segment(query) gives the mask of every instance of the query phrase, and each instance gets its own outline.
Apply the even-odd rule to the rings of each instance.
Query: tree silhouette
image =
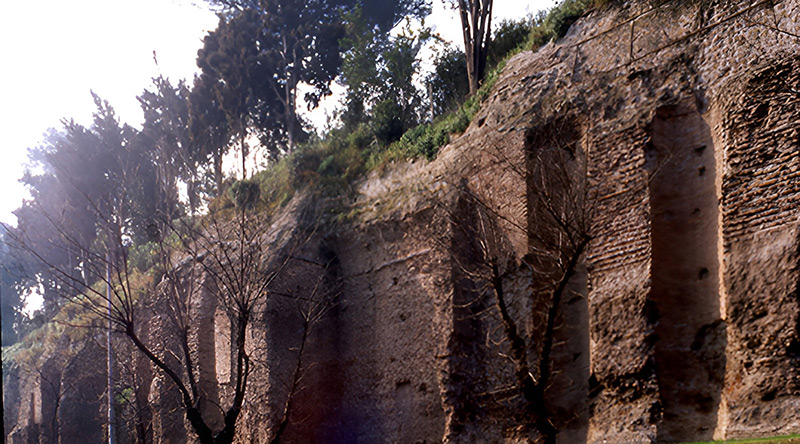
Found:
[[[153,79],[154,91],[145,90],[138,98],[144,113],[144,120],[142,132],[152,143],[153,149],[152,154],[155,166],[166,195],[177,194],[177,181],[182,181],[186,184],[190,214],[194,214],[199,206],[199,195],[200,181],[198,169],[208,156],[202,144],[195,144],[191,133],[189,100],[190,90],[183,80],[174,86],[163,75]],[[176,208],[181,206],[175,195],[172,205]]]
[[[208,75],[200,75],[195,77],[188,100],[189,110],[189,131],[191,140],[197,151],[204,159],[211,158],[215,189],[218,194],[222,190],[223,176],[222,160],[229,147],[230,131],[227,119],[216,92],[216,80]]]

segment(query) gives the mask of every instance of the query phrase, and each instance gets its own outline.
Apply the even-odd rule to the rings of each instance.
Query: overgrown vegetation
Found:
[[[425,14],[425,1],[398,1],[392,17],[356,8],[342,15],[343,28],[319,30],[326,36],[340,36],[341,61],[324,61],[340,69],[339,81],[348,89],[339,115],[340,123],[319,136],[296,129],[268,128],[268,134],[245,128],[261,123],[224,97],[238,94],[234,84],[257,81],[220,69],[236,65],[224,48],[235,33],[254,32],[251,26],[230,27],[241,15],[232,11],[205,43],[209,47],[198,60],[205,72],[190,85],[180,81],[176,86],[163,77],[154,78],[154,90],[144,92],[140,98],[147,119],[141,133],[118,121],[110,105],[95,96],[98,109],[93,127],[85,128],[69,121],[64,131],[54,132],[44,144],[33,151],[32,160],[46,171],[40,176],[29,174],[22,180],[30,186],[38,205],[47,197],[68,205],[60,212],[74,224],[84,224],[71,203],[80,197],[53,190],[62,180],[51,176],[83,173],[86,189],[103,190],[102,180],[120,183],[119,198],[129,200],[124,216],[130,221],[131,251],[136,268],[145,269],[151,266],[152,241],[164,231],[153,222],[154,216],[172,218],[197,212],[205,199],[207,211],[221,211],[243,205],[272,213],[289,201],[300,188],[310,186],[331,194],[346,191],[351,183],[372,170],[385,168],[389,163],[419,158],[430,160],[455,136],[464,132],[492,88],[507,59],[521,51],[535,48],[564,36],[572,23],[589,9],[605,5],[609,0],[566,0],[549,11],[531,17],[497,23],[488,50],[487,72],[480,88],[469,98],[464,52],[447,46],[441,48],[429,75],[421,80],[418,54],[422,45],[436,39],[426,28],[416,29],[408,20],[394,36],[387,33],[387,26],[403,14]],[[279,138],[278,149],[269,151],[274,161],[247,181],[223,179],[221,163],[226,150],[240,146],[245,153],[252,142],[243,140],[243,134],[256,134],[264,143]],[[36,215],[30,204],[16,211],[22,225],[35,226]],[[331,75],[327,71],[310,99],[314,104],[327,93]],[[247,10],[249,2],[216,2],[219,6]],[[91,171],[110,169],[113,173],[91,183]],[[177,188],[179,181],[187,185],[188,203],[182,203]],[[35,282],[27,278],[14,283],[29,289]],[[217,77],[231,77],[221,93]],[[255,52],[239,62],[248,63],[262,56]],[[268,112],[255,99],[252,112]],[[96,153],[81,152],[79,144],[89,144]],[[125,159],[113,158],[115,150],[128,153]],[[431,87],[428,92],[418,88],[418,80]],[[46,304],[52,289],[44,283]],[[291,124],[297,117],[280,114]],[[285,111],[286,103],[270,105]],[[248,34],[259,47],[265,43]],[[25,273],[35,276],[39,271],[33,268]],[[89,154],[95,164],[84,162]],[[249,14],[248,21],[259,19]]]
[[[360,100],[354,105],[354,97],[348,96],[343,114],[344,125],[330,130],[320,138],[311,140],[286,157],[254,177],[261,184],[264,208],[272,210],[286,203],[299,187],[322,184],[339,191],[346,190],[349,183],[370,171],[385,168],[389,163],[421,158],[433,160],[440,149],[454,137],[464,132],[495,84],[498,75],[509,58],[524,50],[532,50],[564,36],[573,22],[589,9],[605,5],[607,0],[567,0],[551,10],[526,19],[500,22],[489,48],[489,69],[480,88],[473,96],[467,97],[468,89],[463,53],[446,46],[437,59],[432,74],[425,80],[432,85],[436,117],[431,121],[423,122],[404,131],[400,108],[390,100],[382,99],[369,111],[365,111],[363,85],[356,96]],[[374,54],[376,49],[370,49],[367,53]]]
[[[12,257],[3,251],[2,269],[17,271],[3,281],[4,304],[13,308],[15,326],[8,325],[4,311],[4,345],[16,342],[15,332],[30,333],[6,358],[35,370],[43,355],[67,338],[71,344],[90,339],[94,331],[65,328],[71,326],[102,328],[107,321],[117,322],[118,331],[138,341],[133,325],[139,302],[161,282],[174,283],[173,270],[180,255],[187,255],[187,240],[174,227],[187,221],[196,243],[203,239],[197,228],[210,221],[245,219],[245,212],[267,217],[276,213],[306,186],[329,195],[345,195],[355,181],[392,163],[419,158],[434,160],[441,148],[467,129],[511,56],[561,38],[579,16],[598,4],[596,0],[567,0],[549,12],[528,19],[500,22],[488,47],[487,65],[481,86],[470,95],[465,54],[451,47],[441,48],[430,73],[424,79],[419,54],[423,47],[437,39],[426,27],[413,25],[412,17],[424,17],[429,5],[423,0],[397,0],[385,11],[362,9],[359,2],[343,2],[335,7],[325,2],[292,2],[288,11],[277,1],[212,1],[223,8],[219,28],[208,35],[197,61],[203,72],[190,83],[172,83],[160,75],[139,98],[146,118],[141,131],[118,120],[111,105],[94,95],[97,108],[92,125],[84,126],[69,121],[30,153],[33,168],[23,179],[33,197],[17,210],[18,228],[4,227],[27,254]],[[329,93],[334,78],[347,89],[336,124],[320,135],[311,133],[296,114],[299,82],[313,86],[305,101],[312,108]],[[308,36],[294,43],[301,50],[291,59],[273,46],[267,32]],[[248,177],[247,156],[257,142],[267,149],[270,166]],[[21,313],[24,293],[37,292],[45,301],[36,324]],[[241,161],[239,178],[223,176],[222,159],[230,150],[238,150]],[[119,314],[104,313],[103,285],[109,285],[120,303]],[[186,411],[197,411],[198,396],[183,386]],[[316,7],[313,27],[300,18],[305,7]],[[121,387],[115,397],[121,405],[130,400],[130,387]],[[154,355],[147,357],[164,371],[170,367]],[[190,384],[193,369],[187,354],[185,369]],[[121,276],[103,277],[114,266]],[[181,388],[182,376],[169,375]],[[145,344],[135,343],[145,354],[150,352]],[[240,320],[245,329],[251,312]],[[212,443],[205,430],[197,433]],[[240,350],[244,359],[244,338]]]

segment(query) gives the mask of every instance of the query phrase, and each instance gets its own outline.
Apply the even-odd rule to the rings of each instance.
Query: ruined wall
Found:
[[[797,329],[797,239],[794,178],[797,146],[797,2],[641,3],[594,15],[577,23],[564,41],[512,59],[467,133],[443,150],[431,166],[401,169],[388,175],[381,194],[369,181],[361,190],[374,203],[399,190],[453,190],[465,185],[476,192],[503,224],[511,256],[522,259],[535,245],[533,233],[542,228],[530,217],[537,204],[531,187],[540,175],[525,159],[544,142],[526,135],[549,133],[565,147],[575,144],[586,156],[592,242],[572,283],[576,297],[564,303],[560,316],[572,316],[560,333],[575,362],[561,361],[560,369],[574,375],[548,394],[553,413],[562,423],[564,442],[626,442],[698,440],[795,433]],[[449,347],[462,356],[445,359],[443,403],[448,422],[443,436],[454,443],[483,437],[491,441],[527,439],[509,429],[507,410],[492,410],[479,395],[508,385],[508,363],[494,358],[499,350],[486,341],[486,332],[497,331],[490,304],[469,305],[472,289],[455,274],[441,291],[454,292],[446,302],[462,319],[448,335]],[[535,339],[543,306],[519,304],[520,329]],[[511,278],[519,295],[531,296],[536,279],[523,273]]]
[[[487,283],[487,262],[475,233],[487,222],[509,314],[525,342],[532,378],[542,378],[541,357],[548,352],[553,373],[544,394],[547,415],[564,443],[688,441],[798,433],[800,339],[800,233],[797,226],[800,75],[800,1],[773,1],[635,2],[595,12],[577,22],[563,40],[511,58],[469,129],[441,151],[436,161],[398,164],[362,181],[347,201],[294,201],[271,229],[276,250],[292,244],[293,227],[315,225],[301,216],[303,207],[321,207],[339,215],[308,239],[273,287],[280,295],[261,307],[248,340],[255,364],[241,420],[239,443],[267,442],[283,419],[298,361],[304,378],[291,400],[283,442],[528,442],[540,436],[518,386],[497,298]],[[205,391],[222,401],[230,397],[232,359],[230,323],[208,293],[193,308],[203,321],[191,331]],[[153,406],[151,434],[155,442],[194,442],[178,410],[175,391],[156,373],[143,392]],[[17,424],[11,436],[34,435],[36,383],[24,382],[7,388],[7,424]],[[335,300],[309,333],[299,362],[303,322],[295,296],[317,292]],[[544,351],[549,314],[554,315],[552,350]],[[567,233],[585,235],[589,241],[578,250]],[[154,333],[164,321],[156,310],[149,324]],[[175,345],[156,334],[165,351]]]
[[[104,389],[106,373],[105,363],[105,349],[100,347],[91,335],[81,335],[78,339],[65,335],[58,340],[58,346],[51,350],[25,357],[22,363],[8,363],[4,393],[4,410],[7,444],[78,442],[101,442],[106,432]]]

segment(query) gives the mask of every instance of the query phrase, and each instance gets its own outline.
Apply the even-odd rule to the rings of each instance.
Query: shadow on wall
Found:
[[[549,316],[553,315],[552,350],[549,360],[551,370],[544,397],[549,419],[557,430],[557,441],[567,443],[586,442],[589,427],[590,329],[588,296],[589,280],[585,258],[585,244],[592,235],[590,225],[591,205],[587,192],[587,154],[583,144],[581,131],[577,117],[566,115],[529,129],[525,149],[528,164],[526,181],[528,206],[528,259],[538,270],[533,281],[533,325],[547,326]],[[535,347],[547,340],[546,328],[535,327],[539,338]],[[551,310],[553,299],[558,300],[558,306]]]
[[[649,174],[652,255],[651,272],[651,288],[648,300],[648,315],[658,337],[655,347],[656,372],[663,415],[658,430],[658,441],[712,440],[716,424],[725,370],[726,327],[721,312],[718,216],[719,212],[715,180],[715,152],[709,127],[692,103],[657,108],[650,130],[650,142],[645,148],[645,167]]]

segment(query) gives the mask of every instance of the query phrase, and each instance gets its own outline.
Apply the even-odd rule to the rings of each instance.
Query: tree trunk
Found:
[[[190,213],[193,217],[197,209],[199,197],[198,198],[197,184],[197,180],[196,173],[193,171],[189,180],[187,184],[187,191],[188,199],[189,203]]]
[[[218,194],[221,192],[223,184],[222,159],[223,156],[221,150],[214,151],[214,169],[215,181],[216,189]]]
[[[248,153],[246,142],[246,136],[247,136],[244,122],[243,119],[240,123],[240,138],[242,161],[242,180],[247,180],[246,167],[246,160]]]
[[[484,75],[488,43],[490,39],[491,16],[492,12],[493,0],[459,0],[459,7],[466,59],[468,80],[470,92],[470,96],[476,94]]]
[[[289,78],[286,83],[285,99],[286,103],[285,108],[285,121],[287,136],[287,150],[291,150],[295,146],[296,140],[297,125],[296,104],[296,92],[297,84],[296,77],[292,71]]]
[[[526,402],[527,409],[534,414],[533,406],[543,400],[537,396],[536,383],[531,375],[528,363],[527,352],[528,345],[525,341],[519,334],[515,322],[508,312],[502,280],[497,263],[493,260],[491,264],[492,276],[492,287],[494,291],[496,299],[496,305],[500,313],[505,333],[511,348],[511,356],[515,366],[515,377],[520,390]]]
[[[237,352],[236,381],[233,404],[226,412],[224,418],[224,427],[214,438],[214,444],[231,444],[235,436],[236,427],[236,423],[242,407],[247,384],[247,379],[249,375],[249,359],[246,353],[246,332],[249,316],[246,314],[240,314],[238,318],[236,337],[235,343]]]

